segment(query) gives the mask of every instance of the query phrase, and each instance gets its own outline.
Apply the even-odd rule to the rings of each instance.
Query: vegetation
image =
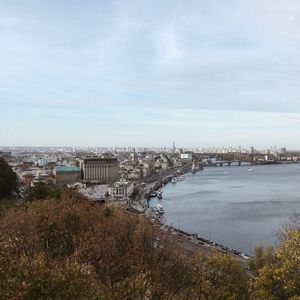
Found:
[[[254,275],[250,277],[238,262],[224,254],[216,253],[206,256],[199,253],[189,256],[180,247],[176,247],[155,227],[142,218],[132,215],[121,209],[113,206],[92,204],[75,191],[60,191],[59,195],[54,193],[47,194],[46,199],[41,201],[30,201],[7,210],[0,220],[0,294],[3,299],[221,299],[297,299],[295,295],[300,295],[299,283],[300,247],[300,233],[295,229],[287,231],[280,247],[275,250],[258,248],[249,264]]]
[[[258,274],[252,283],[252,293],[254,299],[283,299],[281,300],[290,299],[300,299],[300,232],[299,228],[290,228],[287,230],[283,230],[282,237],[282,241],[279,247],[273,253],[269,251],[264,256],[264,262],[261,267],[257,272]],[[253,258],[254,262],[256,260],[261,261],[261,256],[259,255]]]
[[[38,183],[33,186],[35,187],[30,187],[29,192],[28,190],[27,200],[31,201],[36,200],[53,199],[58,199],[61,197],[62,189],[54,185],[42,183]]]
[[[249,265],[250,270],[256,275],[258,275],[260,269],[267,265],[270,265],[274,260],[274,251],[273,247],[266,247],[258,246],[253,249],[253,253],[248,263]]]
[[[4,159],[0,157],[0,199],[11,197],[13,192],[16,190],[17,186],[17,177],[16,175],[11,168]]]
[[[223,295],[231,295],[229,299],[241,299],[237,296],[246,292],[246,279],[239,265],[226,256],[214,254],[207,259],[201,256],[190,257],[176,249],[151,225],[143,219],[133,216],[118,208],[110,206],[92,205],[76,192],[64,191],[58,199],[49,199],[42,201],[33,201],[6,211],[0,222],[0,293],[6,299],[142,299],[146,297],[153,299],[190,299],[190,297],[201,299],[224,299]]]

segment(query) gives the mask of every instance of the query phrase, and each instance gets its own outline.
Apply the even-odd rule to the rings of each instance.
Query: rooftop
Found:
[[[97,161],[105,161],[112,162],[116,162],[119,160],[115,157],[84,157],[83,160],[84,162]]]
[[[56,166],[55,169],[56,172],[69,172],[80,171],[80,167],[72,166]]]

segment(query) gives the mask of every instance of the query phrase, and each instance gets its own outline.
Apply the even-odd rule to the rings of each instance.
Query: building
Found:
[[[134,166],[138,166],[139,164],[139,160],[138,155],[135,150],[135,147],[133,153],[130,154],[131,159],[132,163]]]
[[[190,153],[181,153],[180,156],[181,159],[186,160],[192,160],[192,154]]]
[[[110,158],[92,157],[88,157],[81,160],[82,179],[85,181],[104,184],[112,182],[118,180],[119,176],[119,162],[117,158]]]
[[[265,158],[265,161],[273,161],[277,160],[277,157],[273,154],[266,154],[264,158]]]
[[[285,147],[281,147],[283,148],[280,148],[279,153],[282,155],[286,155],[287,153],[287,149]]]
[[[89,187],[84,187],[82,186],[77,190],[88,199],[91,201],[96,202],[102,202],[106,200],[108,193],[108,185],[102,184],[100,185],[92,185]]]
[[[44,158],[40,158],[39,160],[38,158],[37,165],[40,166],[46,166],[48,162],[48,160]]]
[[[73,184],[81,179],[81,172],[80,167],[72,166],[56,166],[54,170],[55,180],[56,184],[60,186],[65,186],[69,184]]]
[[[138,168],[132,170],[128,170],[127,173],[127,178],[130,180],[137,180],[141,178],[142,176],[142,169]]]
[[[252,145],[249,149],[249,152],[252,156],[255,152],[255,149]]]
[[[108,195],[114,198],[121,198],[128,197],[132,194],[134,186],[133,182],[132,184],[122,180],[113,184],[108,187]]]
[[[24,170],[27,170],[34,166],[34,162],[32,161],[23,161],[21,168]]]
[[[35,174],[27,172],[23,172],[20,176],[22,183],[27,186],[30,186],[33,181],[35,178]]]
[[[39,171],[38,171],[34,179],[31,183],[31,187],[34,187],[39,184],[45,184],[47,183],[45,179],[40,173]]]

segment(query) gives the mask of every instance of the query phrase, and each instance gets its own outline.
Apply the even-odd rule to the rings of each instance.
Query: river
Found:
[[[245,253],[250,254],[253,247],[259,245],[275,244],[277,240],[276,235],[281,226],[293,216],[300,213],[300,164],[283,164],[283,165],[207,167],[195,174],[188,173],[185,179],[174,184],[169,182],[163,189],[163,200],[151,200],[151,205],[158,201],[165,209],[165,223],[191,233],[197,233],[202,237]]]

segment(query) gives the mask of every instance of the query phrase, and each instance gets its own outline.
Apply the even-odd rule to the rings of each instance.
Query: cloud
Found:
[[[233,115],[232,111],[244,115],[247,110],[251,117],[259,112],[290,113],[300,113],[300,2],[293,0],[255,0],[246,2],[241,0],[220,1],[158,1],[84,1],[40,1],[28,0],[25,5],[17,1],[1,2],[0,7],[0,37],[2,42],[0,50],[0,105],[10,111],[17,111],[21,107],[31,108],[36,107],[42,111],[52,108],[63,114],[68,110],[78,110],[77,116],[83,111],[115,110],[110,115],[114,122],[119,121],[112,117],[120,112],[129,117],[125,120],[132,129],[136,123],[131,113],[139,109],[137,119],[149,128],[148,114],[164,125],[168,133],[172,132],[171,126],[198,127],[208,124],[211,132],[227,127],[232,127],[229,116]],[[177,119],[173,112],[183,110],[191,117]],[[274,120],[284,127],[287,123],[277,116]],[[205,122],[197,121],[197,110]],[[203,116],[202,111],[208,112],[209,120]],[[261,117],[260,124],[268,126]],[[23,115],[23,122],[28,119]]]
[[[65,15],[59,12],[58,19],[53,22],[54,18],[62,7],[48,4],[49,12],[41,6],[30,14],[25,8],[13,7],[12,12],[2,20],[1,34],[4,39],[4,46],[0,51],[2,70],[0,77],[6,84],[4,96],[21,99],[18,95],[20,90],[25,94],[24,101],[38,101],[41,96],[40,89],[45,90],[50,102],[56,98],[81,98],[85,102],[102,105],[108,101],[120,105],[133,105],[148,106],[148,100],[154,105],[167,107],[171,104],[179,108],[255,110],[270,111],[300,111],[299,90],[299,29],[299,5],[291,0],[287,6],[281,1],[252,1],[250,5],[240,1],[217,2],[218,5],[207,1],[193,2],[188,4],[178,1],[173,4],[155,6],[143,1],[122,1],[111,4],[108,15],[104,15],[102,5],[94,5],[80,13],[82,7],[77,4],[73,10],[75,17],[65,9]]]

